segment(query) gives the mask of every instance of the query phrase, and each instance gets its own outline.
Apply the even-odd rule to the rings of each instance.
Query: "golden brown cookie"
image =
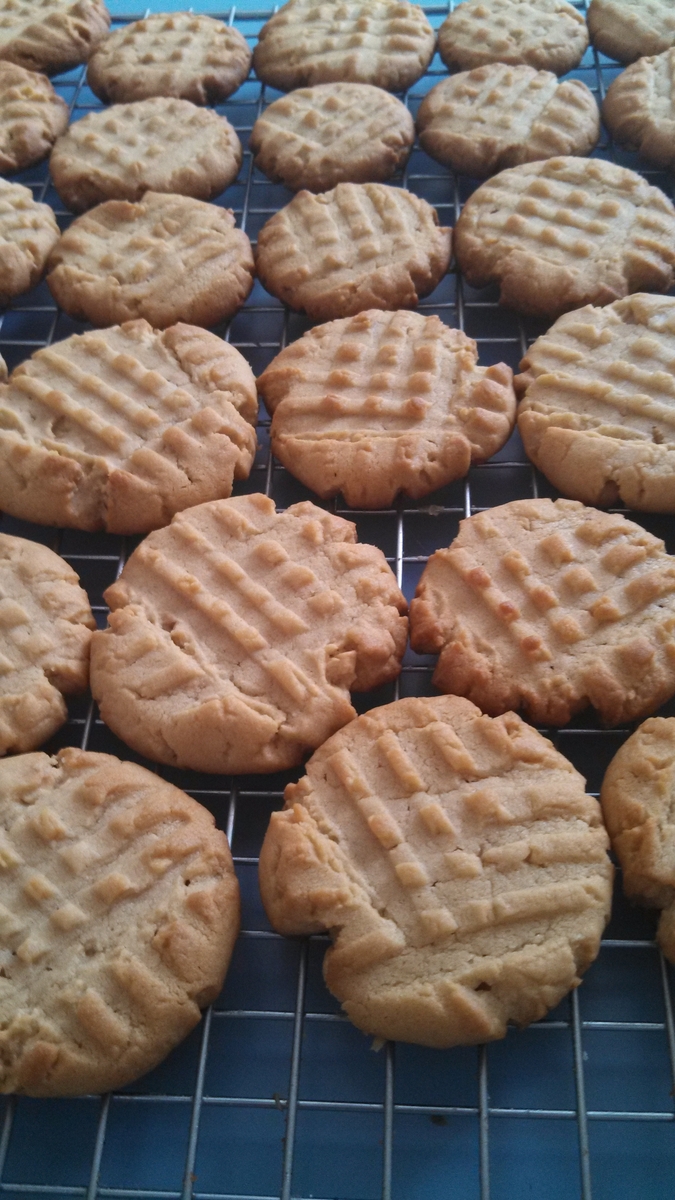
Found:
[[[236,178],[242,159],[242,144],[230,123],[210,109],[200,108],[185,100],[158,97],[93,112],[71,125],[67,133],[57,140],[50,159],[50,172],[59,195],[72,211],[79,212],[109,199],[140,200],[146,191],[175,193],[207,201],[220,193]]]
[[[68,122],[68,107],[45,76],[10,63],[0,61],[0,171],[9,173],[23,169],[38,162],[48,154],[56,138],[66,130]]]
[[[281,352],[258,380],[258,387],[273,418],[271,433],[272,452],[287,469],[324,499],[341,492],[349,505],[379,509],[390,506],[399,491],[418,498],[466,474],[472,462],[482,462],[501,449],[514,427],[515,407],[511,368],[502,363],[486,368],[477,366],[477,343],[433,317],[402,311],[391,314],[372,309],[353,317],[316,327]]]
[[[334,943],[324,959],[325,980],[352,1021],[367,1034],[441,1047],[482,1042],[505,1036],[510,1021],[522,1026],[540,1018],[571,989],[598,953],[600,937],[610,911],[612,871],[598,802],[584,793],[584,779],[548,741],[512,713],[493,719],[458,697],[407,698],[362,715],[329,739],[312,757],[300,782],[286,787],[284,811],[273,813],[260,856],[260,890],[269,919],[280,933],[305,935],[329,930]]]
[[[47,204],[35,202],[30,188],[0,179],[0,306],[4,306],[14,297],[30,289],[41,279],[49,253],[58,241],[60,233],[53,211]]]
[[[256,119],[248,144],[254,153],[256,166],[273,180],[282,182],[289,188],[324,192],[343,182],[383,181],[389,179],[407,159],[415,137],[414,122],[408,109],[397,99],[379,88],[360,83],[329,83],[297,90],[275,101]]]
[[[182,98],[201,105],[216,105],[234,92],[247,77],[251,62],[251,51],[243,35],[234,27],[206,15],[189,12],[155,13],[114,31],[95,51],[88,63],[87,81],[93,92],[105,102],[119,103],[159,96]]]
[[[675,718],[651,718],[643,723],[621,747],[609,765],[604,778],[600,797],[606,825],[623,872],[623,887],[626,895],[645,905],[661,909],[657,939],[666,957],[675,963],[675,831],[672,800],[675,789]]]
[[[227,842],[209,812],[183,792],[138,765],[68,747],[53,758],[38,752],[0,762],[0,900],[3,929],[0,1052],[0,1091],[44,1096],[102,1092],[125,1085],[156,1065],[199,1022],[200,1009],[215,999],[220,991],[239,926],[239,891]]]
[[[631,62],[641,56],[658,54],[675,45],[675,13],[671,0],[591,0],[587,15],[589,31],[593,45],[605,54],[622,62]]]
[[[188,197],[150,191],[137,203],[114,200],[103,203],[73,222],[60,239],[49,259],[48,284],[56,300],[69,315],[102,326],[141,317],[157,328],[166,328],[178,321],[210,327],[229,318],[247,298],[253,283],[254,264],[249,238],[236,226],[232,211]]]
[[[563,494],[586,503],[612,507],[621,501],[631,508],[644,511],[675,512],[675,381],[671,370],[675,357],[675,298],[638,293],[604,308],[587,307],[564,315],[530,347],[522,362],[517,387],[524,396],[518,412],[519,429],[528,456]]]
[[[343,81],[366,83],[394,91],[404,91],[424,74],[434,52],[435,34],[421,8],[404,0],[345,0],[339,3],[323,0],[289,0],[261,29],[253,57],[254,71],[264,83],[284,91],[328,82]]]
[[[256,268],[264,288],[294,308],[304,309],[313,320],[322,321],[353,315],[368,308],[393,309],[414,307],[420,298],[433,291],[447,270],[451,249],[451,229],[439,227],[436,211],[424,200],[405,190],[377,183],[365,184],[341,183],[331,191],[317,195],[303,191],[264,224],[257,239]]]
[[[355,526],[305,501],[277,515],[272,500],[255,494],[204,504],[177,515],[168,527],[147,537],[130,557],[118,581],[104,593],[111,610],[108,629],[93,636],[92,689],[104,720],[126,743],[156,761],[212,772],[270,772],[293,766],[354,715],[348,690],[368,690],[397,676],[407,637],[406,602],[380,549],[355,543]]]
[[[107,35],[111,16],[102,0],[31,0],[3,0],[0,10],[0,58],[31,70],[53,73],[65,70],[87,60],[95,47]]]
[[[454,249],[459,266],[472,286],[481,287],[493,281],[500,282],[500,301],[528,314],[554,316],[587,303],[605,304],[636,291],[667,291],[675,280],[675,207],[659,188],[651,187],[639,174],[605,161],[565,156],[508,169],[479,187],[466,203],[454,231]]]
[[[551,72],[537,71],[527,65],[513,66],[494,63],[452,76],[441,81],[426,95],[418,111],[416,123],[421,144],[428,154],[456,171],[478,177],[484,177],[508,167],[561,155],[587,155],[598,140],[600,127],[599,111],[592,92],[579,80],[559,81]]]
[[[433,681],[440,690],[468,697],[491,715],[522,707],[531,720],[545,724],[565,725],[575,713],[592,703],[606,725],[643,718],[675,693],[675,558],[665,553],[663,542],[618,514],[606,514],[571,500],[517,500],[464,520],[451,547],[437,551],[427,563],[411,607],[411,644],[419,653],[440,653]]]
[[[0,754],[32,750],[47,740],[68,718],[63,696],[86,691],[89,675],[89,644],[95,624],[87,596],[80,586],[77,574],[66,562],[45,545],[0,533]]]
[[[526,64],[538,70],[552,71],[560,76],[578,65],[588,45],[588,31],[582,14],[565,0],[468,0],[456,6],[440,27],[438,34],[439,54],[448,67],[464,70],[497,62],[513,65]]]
[[[247,478],[257,448],[253,423],[257,414],[255,379],[246,361],[235,348],[202,329],[180,323],[160,333],[142,319],[104,330],[71,337],[39,351],[15,369],[8,383],[0,386],[0,506],[12,515],[38,522],[129,534],[147,531],[167,523],[177,510],[207,500],[230,495],[234,479]]]
[[[675,47],[659,55],[641,58],[626,69],[610,84],[602,108],[604,122],[615,140],[629,149],[638,151],[644,159],[660,167],[675,167],[675,98],[673,94],[673,81],[675,77]]]

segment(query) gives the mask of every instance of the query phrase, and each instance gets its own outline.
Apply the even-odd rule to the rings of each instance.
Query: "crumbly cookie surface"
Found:
[[[438,32],[438,46],[441,57],[448,67],[464,70],[496,62],[512,65],[526,64],[538,70],[549,70],[560,76],[577,66],[588,46],[588,32],[583,15],[565,0],[480,0],[468,0],[455,8],[444,21]]]
[[[201,328],[178,324],[160,333],[141,319],[124,325],[73,336],[37,352],[14,371],[8,383],[0,386],[0,507],[11,514],[31,521],[123,533],[144,532],[167,523],[178,509],[231,494],[233,480],[248,477],[257,445],[253,425],[257,412],[255,380],[246,360],[232,346]]]
[[[102,0],[40,0],[39,6],[32,0],[5,0],[0,15],[0,59],[14,63],[27,69],[51,74],[74,66],[87,60],[94,49],[107,34],[111,16]]]
[[[520,366],[524,372],[515,383],[524,396],[518,410],[518,424],[527,454],[561,492],[585,503],[614,506],[620,502],[641,511],[675,512],[675,390],[670,365],[675,358],[675,298],[638,293],[604,308],[587,307],[564,315],[530,347]]]
[[[517,500],[464,520],[452,545],[433,554],[424,571],[411,606],[411,644],[418,652],[440,654],[433,681],[440,690],[466,696],[491,715],[522,707],[531,720],[562,726],[576,713],[592,703],[606,725],[645,717],[675,693],[675,558],[665,553],[663,542],[619,514],[607,514],[572,500]]]
[[[86,691],[89,675],[89,644],[95,623],[87,597],[74,570],[48,546],[0,533],[0,754],[32,750],[47,740],[67,719],[67,710],[62,696]]]
[[[645,905],[661,909],[657,939],[666,957],[675,963],[675,830],[672,800],[675,789],[675,718],[651,718],[642,724],[620,748],[605,773],[600,796],[605,822],[622,869],[624,890],[627,895]]]
[[[0,61],[0,170],[9,173],[23,169],[43,159],[49,152],[56,138],[65,131],[68,123],[68,107],[44,76],[11,63]]]
[[[651,186],[637,173],[604,161],[562,156],[505,170],[479,187],[468,200],[453,232],[456,258],[469,283],[479,287],[494,281],[499,281],[501,302],[529,314],[554,316],[587,303],[604,305],[635,291],[667,291],[675,279],[675,207],[661,190]]]
[[[516,415],[511,369],[504,364],[479,368],[476,343],[434,317],[403,311],[392,314],[374,310],[316,327],[281,352],[257,381],[268,408],[274,412],[271,433],[273,453],[289,471],[325,499],[341,491],[349,505],[372,508],[389,507],[400,490],[416,498],[466,474],[472,462],[482,462],[500,449],[511,433]]]
[[[587,13],[588,26],[592,42],[600,51],[617,60],[628,63],[642,56],[659,54],[675,44],[675,12],[669,0],[591,0]]]
[[[264,224],[257,241],[256,267],[262,283],[270,292],[317,321],[349,316],[370,308],[391,309],[415,307],[419,299],[433,290],[447,270],[451,248],[451,229],[439,227],[436,211],[426,202],[406,190],[377,183],[363,184],[341,183],[331,191],[317,195],[303,191]]]
[[[354,715],[348,690],[368,690],[397,676],[407,637],[406,603],[380,549],[355,543],[355,526],[304,501],[277,515],[272,501],[261,495],[248,495],[191,508],[176,516],[169,527],[150,535],[131,556],[118,581],[104,593],[110,607],[109,628],[93,636],[92,689],[104,720],[126,743],[155,760],[212,772],[269,772],[291,767]]]
[[[55,298],[69,315],[103,326],[140,317],[161,330],[180,320],[209,327],[227,319],[241,306],[252,288],[254,266],[248,235],[236,227],[232,211],[188,197],[147,191],[139,202],[107,201],[73,222],[57,243],[49,261],[48,283]]]
[[[326,981],[353,1022],[368,1034],[441,1047],[481,1042],[505,1036],[508,1021],[522,1026],[543,1016],[573,986],[596,955],[610,906],[612,872],[598,802],[584,793],[584,780],[551,744],[512,712],[492,720],[463,698],[405,699],[363,715],[329,739],[313,756],[300,783],[287,786],[285,810],[273,813],[260,856],[260,890],[271,923],[283,934],[307,934],[330,930],[334,943],[323,962]]]
[[[30,289],[40,280],[49,254],[59,239],[60,232],[52,210],[47,204],[35,202],[30,188],[0,178],[0,306],[4,306],[14,297]]]
[[[603,103],[603,118],[608,129],[617,142],[632,150],[636,150],[649,162],[660,167],[675,166],[675,47],[659,55],[641,58],[626,69],[611,83]]]
[[[341,182],[381,181],[390,178],[406,160],[414,141],[415,131],[412,116],[403,103],[381,89],[366,83],[325,83],[311,88],[301,88],[273,102],[256,120],[249,141],[257,166],[268,176],[295,190],[303,188],[316,192],[327,191]]]
[[[254,70],[263,82],[285,91],[295,88],[336,81],[368,83],[393,91],[404,91],[423,75],[432,57],[435,44],[435,34],[421,8],[404,0],[346,0],[338,4],[317,0],[289,0],[261,29],[253,57]]]
[[[432,88],[420,105],[416,120],[420,141],[428,154],[457,171],[480,178],[509,167],[558,155],[587,155],[599,137],[599,111],[592,92],[578,80],[559,81],[550,71],[538,71],[526,65],[512,66],[495,62],[446,78]]]
[[[79,212],[110,199],[140,200],[146,191],[175,193],[205,200],[219,194],[236,178],[242,159],[242,144],[230,123],[212,110],[200,108],[185,100],[156,97],[91,113],[73,124],[55,144],[50,161],[50,171],[58,193],[72,211]]]
[[[96,95],[105,102],[118,103],[160,96],[182,98],[201,105],[216,104],[228,97],[247,77],[251,62],[251,51],[245,38],[236,28],[206,15],[187,12],[153,14],[113,32],[97,49],[88,62],[87,82]]]
[[[123,1086],[156,1065],[199,1021],[200,1009],[218,996],[239,926],[239,893],[227,841],[208,812],[184,793],[138,765],[68,747],[53,758],[39,752],[0,762],[0,841],[3,865],[0,887],[3,920],[0,1091],[52,1096],[104,1091]]]

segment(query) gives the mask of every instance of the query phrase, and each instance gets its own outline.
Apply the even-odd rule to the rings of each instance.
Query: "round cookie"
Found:
[[[131,555],[118,581],[104,593],[111,610],[108,629],[93,636],[91,686],[105,723],[130,746],[154,760],[210,772],[271,772],[297,765],[306,753],[354,716],[348,690],[368,690],[397,677],[407,638],[406,602],[380,549],[355,543],[355,526],[304,501],[277,515],[272,500],[255,494],[198,506],[177,515],[171,525],[150,535]]]
[[[76,1095],[120,1088],[155,1066],[199,1022],[200,1010],[219,995],[239,926],[239,891],[227,842],[209,812],[183,792],[142,767],[107,755],[67,748],[53,758],[38,752],[0,762],[0,832],[3,867],[0,884],[3,919],[3,985],[0,1006],[0,1090],[38,1096]]]
[[[239,352],[214,334],[180,323],[160,333],[141,319],[120,326],[74,336],[40,350],[14,370],[8,383],[0,385],[0,507],[12,515],[32,521],[127,534],[143,532],[166,524],[176,511],[202,501],[230,496],[234,479],[247,478],[255,455],[256,388],[253,373]]]
[[[663,542],[618,514],[606,514],[572,500],[517,500],[464,520],[452,545],[433,554],[425,568],[411,606],[411,646],[420,653],[441,653],[432,682],[442,691],[466,696],[491,715],[522,707],[531,720],[544,724],[562,725],[591,703],[608,726],[645,717],[675,693],[675,558],[664,552]]]
[[[672,81],[675,76],[675,47],[660,55],[641,58],[618,76],[609,87],[602,108],[604,122],[616,141],[629,149],[638,151],[643,158],[657,166],[666,168],[675,166],[675,106]]]
[[[324,977],[349,1018],[367,1034],[439,1047],[478,1043],[505,1036],[509,1022],[522,1026],[540,1018],[572,988],[596,956],[611,904],[612,871],[599,804],[584,791],[584,780],[552,744],[512,713],[493,719],[458,697],[407,698],[363,714],[329,739],[309,760],[304,778],[286,787],[284,811],[273,813],[260,856],[260,891],[270,922],[281,933],[295,935],[330,931],[333,943],[324,960]]]
[[[565,0],[467,0],[452,11],[440,27],[438,33],[438,49],[443,62],[449,67],[464,70],[499,62],[513,66],[522,64],[561,75],[578,65],[588,45],[588,32],[583,15]]]
[[[35,202],[30,188],[0,179],[0,306],[4,306],[14,297],[27,291],[41,279],[49,254],[59,239],[60,233],[53,211],[47,204]]]
[[[437,286],[447,269],[451,251],[451,229],[439,227],[437,213],[426,201],[403,189],[376,183],[364,184],[342,183],[331,191],[317,195],[300,191],[289,204],[273,215],[259,231],[255,265],[264,288],[294,308],[303,310],[316,322],[355,314],[369,308],[392,309],[413,307]]]
[[[592,43],[596,48],[610,57],[628,63],[642,56],[660,54],[675,44],[675,12],[671,0],[591,0],[587,15],[588,27]]]
[[[236,177],[242,161],[242,146],[230,122],[210,109],[200,108],[185,100],[157,97],[91,113],[73,124],[55,144],[50,161],[50,171],[58,194],[73,212],[81,212],[108,199],[140,200],[146,191],[174,193],[207,200],[225,190]]]
[[[7,173],[18,171],[37,163],[48,154],[56,138],[66,130],[68,123],[68,107],[63,99],[57,95],[48,79],[44,76],[7,62],[0,62],[0,171]]]
[[[303,188],[317,192],[329,190],[341,182],[383,181],[390,178],[407,160],[415,135],[414,122],[408,109],[397,99],[379,88],[359,83],[328,83],[298,90],[273,102],[256,120],[248,144],[255,155],[255,165],[269,177],[295,190]]]
[[[513,428],[516,413],[511,369],[502,363],[486,368],[477,366],[477,344],[458,330],[447,327],[439,319],[401,310],[393,314],[373,310],[316,327],[282,351],[259,378],[257,386],[273,416],[271,435],[272,452],[287,469],[325,500],[341,491],[348,505],[367,508],[389,508],[399,491],[416,498],[465,475],[472,463],[484,461],[502,448]]]
[[[675,298],[638,293],[604,308],[587,307],[561,316],[547,333],[535,341],[520,364],[524,372],[515,383],[524,396],[518,412],[519,428],[528,457],[563,494],[590,504],[614,506],[621,502],[636,510],[675,513],[675,385],[670,364],[675,360]]]
[[[672,797],[675,790],[675,718],[650,718],[641,725],[621,747],[610,763],[604,778],[600,796],[605,823],[621,866],[625,894],[642,904],[661,909],[657,938],[665,957],[675,963],[675,829],[673,823]]]
[[[494,63],[444,79],[427,94],[418,111],[416,122],[421,145],[429,155],[456,171],[478,177],[484,177],[508,167],[557,155],[587,155],[598,140],[600,128],[599,111],[592,92],[578,80],[559,82],[554,74],[524,65],[514,66]]]
[[[566,156],[507,169],[478,188],[466,203],[454,231],[454,249],[458,264],[471,286],[480,287],[495,281],[501,285],[500,301],[525,313],[554,316],[587,303],[606,304],[634,291],[667,291],[675,280],[675,207],[660,189],[651,186],[638,174],[608,162]]]
[[[188,197],[148,191],[139,203],[109,200],[74,221],[60,239],[49,260],[48,284],[56,300],[69,315],[102,326],[141,317],[157,328],[166,328],[179,320],[209,327],[229,318],[243,304],[253,285],[254,264],[249,239],[236,225],[232,211]]]
[[[238,88],[248,75],[251,62],[251,51],[244,37],[236,28],[206,15],[186,12],[152,14],[111,33],[89,59],[86,81],[94,93],[106,103],[127,102],[157,96],[167,96],[185,99],[199,105],[218,104]]]
[[[435,48],[435,33],[420,7],[405,0],[346,0],[338,4],[327,0],[289,0],[261,29],[253,57],[254,71],[264,83],[284,91],[317,84],[340,81],[372,84],[393,91],[405,91],[425,73]]]
[[[0,60],[4,60],[25,68],[50,74],[63,71],[87,60],[95,47],[107,35],[111,16],[102,0],[40,0],[39,5],[33,0],[5,0],[0,13]]]
[[[0,754],[31,751],[47,740],[67,719],[67,709],[62,696],[84,692],[88,686],[90,638],[95,623],[86,593],[80,586],[77,574],[64,560],[45,545],[0,533]]]

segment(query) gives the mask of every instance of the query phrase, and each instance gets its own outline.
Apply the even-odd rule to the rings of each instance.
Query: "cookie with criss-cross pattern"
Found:
[[[68,107],[45,76],[10,63],[0,61],[0,170],[9,173],[23,169],[43,159],[49,152],[56,138],[65,131],[68,123]]]
[[[436,211],[427,202],[408,191],[378,183],[363,184],[341,183],[331,191],[316,195],[304,190],[265,223],[258,236],[256,259],[257,272],[266,289],[296,309],[304,309],[314,321],[350,316],[369,308],[392,309],[415,307],[419,299],[434,290],[447,270],[451,249],[451,229],[440,227]]]
[[[605,54],[622,62],[629,63],[642,56],[660,54],[675,44],[675,12],[671,0],[591,0],[587,16],[589,32],[594,46]]]
[[[66,748],[53,758],[41,752],[23,755],[0,762],[0,841],[3,865],[0,887],[3,920],[2,989],[0,1000],[0,1091],[40,1096],[78,1095],[121,1087],[157,1065],[198,1022],[201,1008],[215,1000],[221,988],[239,926],[239,890],[225,834],[214,828],[213,815],[186,794],[143,767],[107,755]]]
[[[564,725],[590,703],[608,725],[642,718],[675,694],[675,558],[665,552],[663,542],[619,514],[608,514],[571,500],[517,500],[465,519],[453,544],[433,554],[424,570],[411,607],[411,645],[420,653],[440,653],[433,681],[440,690],[468,697],[491,715],[523,707],[530,718],[543,724]]]
[[[248,75],[251,62],[251,51],[243,35],[234,27],[207,15],[188,12],[155,13],[112,32],[89,59],[87,81],[93,92],[106,103],[118,103],[158,96],[181,98],[200,105],[217,105],[238,88]]]
[[[369,83],[392,91],[404,91],[423,75],[433,55],[436,36],[421,7],[406,0],[342,0],[338,3],[324,0],[289,0],[261,29],[253,57],[254,70],[263,82],[284,91],[306,86],[337,81]]]
[[[632,150],[637,150],[643,158],[659,167],[671,167],[675,165],[675,97],[673,91],[673,80],[675,76],[675,46],[660,55],[641,58],[620,74],[610,85],[603,103],[603,118],[608,129],[617,142]]]
[[[273,813],[260,856],[260,890],[270,922],[280,933],[303,936],[329,930],[333,943],[324,960],[324,978],[351,1020],[369,1035],[445,1047],[505,1037],[509,1021],[522,1026],[540,1018],[572,988],[598,953],[600,937],[610,911],[612,871],[599,804],[584,791],[584,780],[551,743],[512,713],[493,719],[458,697],[408,698],[366,713],[335,734],[313,755],[300,782],[286,787],[284,811]]]
[[[111,16],[102,0],[40,0],[39,5],[33,0],[3,0],[0,10],[0,59],[34,71],[50,74],[63,71],[87,60],[94,49],[107,34]]]
[[[464,70],[496,62],[512,65],[526,64],[538,70],[549,70],[560,76],[578,65],[588,45],[588,32],[583,15],[565,0],[467,0],[455,7],[442,24],[438,33],[439,54],[448,67]]]
[[[35,201],[30,188],[0,178],[0,306],[4,306],[14,297],[30,289],[41,279],[49,254],[59,239],[60,233],[53,211],[49,205]]]

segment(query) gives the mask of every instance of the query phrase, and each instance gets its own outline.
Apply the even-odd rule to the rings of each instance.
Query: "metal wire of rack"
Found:
[[[164,769],[163,774],[210,808],[229,837],[242,889],[244,926],[223,993],[194,1034],[149,1076],[111,1096],[49,1101],[7,1098],[0,1136],[0,1192],[13,1197],[121,1197],[131,1200],[418,1200],[515,1200],[532,1195],[548,1200],[672,1199],[675,1170],[675,1032],[672,971],[656,950],[652,915],[628,907],[618,889],[608,934],[581,990],[568,997],[548,1018],[491,1046],[439,1052],[401,1044],[375,1051],[342,1015],[320,979],[326,938],[282,939],[269,928],[256,889],[257,854],[270,812],[281,806],[284,784],[298,774],[230,779]],[[431,497],[376,513],[331,507],[357,524],[359,538],[381,546],[409,597],[430,552],[452,540],[461,517],[510,499],[554,493],[529,464],[516,433],[498,456]],[[472,291],[453,269],[419,309],[463,329],[478,342],[481,363],[505,360],[515,367],[528,343],[544,328],[498,307],[494,290]],[[276,94],[251,77],[219,111],[230,118],[245,145],[241,176],[217,202],[230,206],[253,241],[266,218],[290,199],[290,193],[266,180],[254,167],[246,142],[256,116]],[[100,623],[105,623],[104,588],[118,575],[134,542],[126,538],[47,529],[4,517],[0,529],[50,544],[78,570]],[[285,344],[309,326],[256,285],[248,303],[221,333],[247,357],[257,374]],[[37,348],[86,328],[58,311],[44,284],[15,303],[1,320],[0,347],[11,368]],[[573,726],[549,734],[597,792],[606,765],[630,730],[605,730],[584,714]],[[417,146],[398,182],[435,204],[443,223],[453,224],[474,184],[435,164]],[[135,758],[102,724],[90,699],[72,703],[68,723],[46,749],[69,744]],[[244,490],[264,490],[280,508],[311,495],[274,462],[269,452],[268,419],[261,415],[257,461]],[[430,694],[431,661],[408,652],[398,684],[356,699],[360,712],[401,695]],[[251,1],[225,10],[206,0],[196,8],[235,24],[252,43],[273,9],[254,10]],[[100,106],[79,68],[55,81],[74,119]],[[591,49],[572,76],[585,80],[600,100],[619,67]],[[43,166],[17,177],[53,206],[61,225],[70,222]],[[436,56],[427,75],[404,98],[412,110],[445,70]],[[671,519],[631,515],[675,548]],[[604,136],[595,154],[641,170],[635,157],[616,150]],[[145,15],[130,0],[111,4],[116,26]],[[454,4],[422,5],[436,27]],[[650,181],[669,190],[663,173],[643,171]],[[151,10],[180,9],[180,0],[158,1]]]

